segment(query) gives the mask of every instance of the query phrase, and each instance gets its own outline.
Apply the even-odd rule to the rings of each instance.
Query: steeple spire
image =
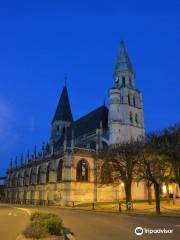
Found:
[[[113,75],[114,80],[117,81],[117,77],[118,78],[124,74],[128,73],[134,75],[134,71],[132,65],[132,64],[128,55],[128,53],[126,49],[124,41],[122,40],[120,43],[120,48],[119,52],[117,56],[115,67]]]
[[[52,122],[53,124],[56,121],[65,121],[72,122],[73,120],[72,114],[71,110],[70,105],[68,94],[67,88],[68,87],[64,86],[59,102]]]

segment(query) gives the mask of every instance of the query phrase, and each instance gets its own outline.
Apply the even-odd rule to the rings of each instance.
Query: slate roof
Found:
[[[72,127],[74,131],[74,134],[75,138],[84,134],[100,128],[100,124],[102,121],[102,127],[103,129],[107,129],[108,127],[108,111],[107,107],[103,105],[103,106],[100,107],[91,112],[84,116],[72,123]]]
[[[73,120],[71,109],[69,101],[68,93],[67,88],[68,87],[64,86],[59,102],[53,119],[52,122],[52,123],[59,120],[72,122]]]
[[[119,72],[125,72],[129,71],[133,73],[134,73],[133,67],[130,59],[128,55],[128,53],[125,46],[124,41],[121,41],[120,46],[120,50],[117,57],[115,67],[113,76],[116,77],[116,74],[117,76]]]
[[[84,116],[73,122],[72,122],[71,126],[67,129],[67,139],[68,143],[66,144],[70,145],[70,141],[72,136],[72,131],[74,134],[74,138],[77,138],[92,131],[100,128],[101,123],[102,121],[102,127],[103,129],[107,129],[108,127],[108,108],[104,105],[100,107],[91,112]],[[63,132],[60,139],[55,145],[55,147],[61,146],[63,144],[65,136],[65,132]]]

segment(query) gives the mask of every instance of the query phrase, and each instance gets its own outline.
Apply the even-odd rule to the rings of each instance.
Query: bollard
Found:
[[[118,209],[120,213],[122,210],[121,206],[121,202],[119,200],[118,205]]]
[[[93,201],[92,206],[92,210],[95,210],[95,203]]]
[[[72,207],[74,208],[75,207],[74,200],[73,203],[72,201],[73,205]]]

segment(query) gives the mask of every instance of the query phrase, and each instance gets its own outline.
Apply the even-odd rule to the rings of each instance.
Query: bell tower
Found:
[[[144,128],[144,115],[142,99],[142,95],[140,91],[135,88],[135,76],[133,68],[124,43],[122,40],[120,44],[120,49],[117,57],[114,71],[113,76],[114,81],[114,85],[109,91],[109,144],[116,144],[129,141],[132,139],[136,139],[144,136],[145,133]]]
[[[61,94],[61,95],[56,111],[53,119],[51,125],[51,143],[52,145],[57,142],[61,137],[64,132],[65,132],[65,128],[70,126],[73,121],[73,119],[70,105],[68,93],[67,88],[65,85],[64,87]]]

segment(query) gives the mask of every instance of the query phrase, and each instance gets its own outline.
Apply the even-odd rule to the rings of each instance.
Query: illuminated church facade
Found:
[[[101,169],[97,165],[96,152],[101,149],[134,139],[143,138],[145,133],[144,126],[144,117],[142,97],[141,93],[135,86],[135,74],[129,57],[123,41],[122,40],[117,57],[113,77],[114,81],[113,86],[109,91],[109,107],[103,105],[77,120],[73,119],[68,93],[67,86],[63,88],[58,105],[51,124],[51,134],[49,144],[43,145],[41,153],[37,155],[36,151],[31,158],[28,156],[25,162],[21,161],[21,164],[11,163],[7,173],[5,194],[6,200],[12,202],[35,203],[50,203],[60,205],[70,205],[74,202],[85,202],[121,200],[125,198],[124,186],[121,182],[117,185],[104,183],[101,179]],[[132,188],[132,199],[147,199],[147,190],[144,182],[137,183],[133,181]]]

